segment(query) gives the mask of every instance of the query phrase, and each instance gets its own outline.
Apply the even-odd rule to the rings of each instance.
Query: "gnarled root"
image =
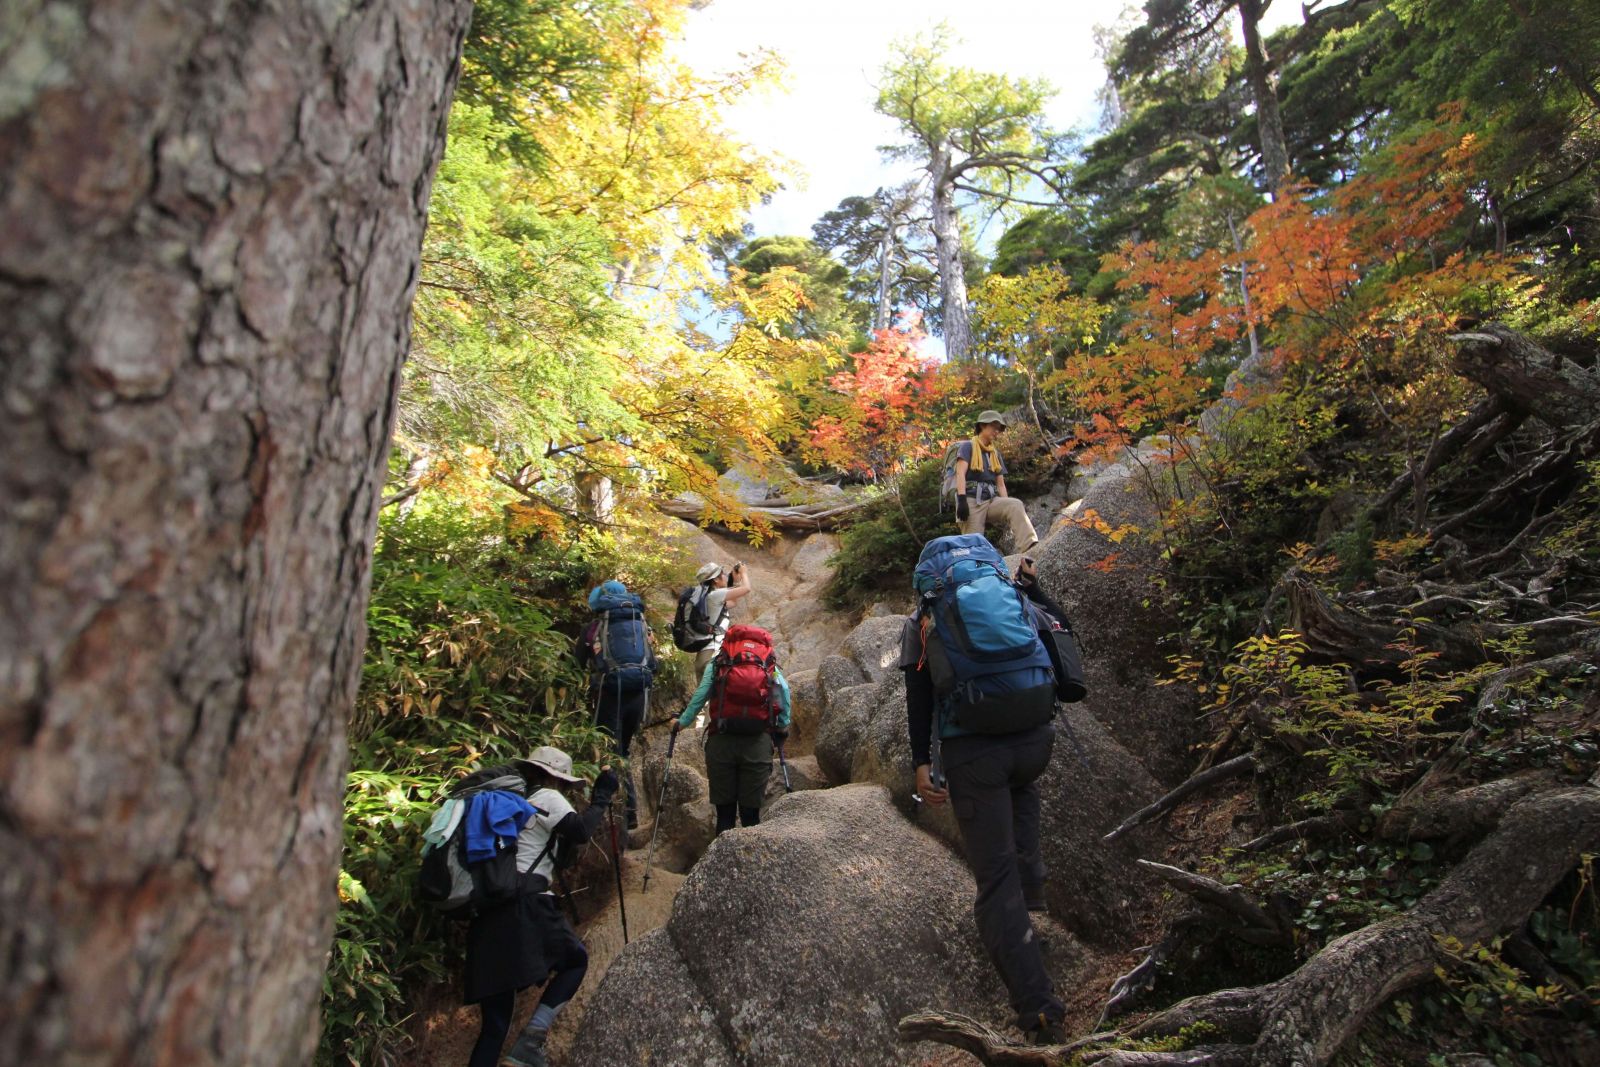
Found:
[[[1438,940],[1449,935],[1471,945],[1517,929],[1584,852],[1600,848],[1600,787],[1580,786],[1535,793],[1514,803],[1493,833],[1474,847],[1443,883],[1406,914],[1375,923],[1332,941],[1291,975],[1262,987],[1222,991],[1184,1001],[1125,1032],[1127,1038],[1172,1036],[1203,1022],[1231,1043],[1180,1051],[1091,1050],[1083,1058],[1104,1067],[1249,1064],[1255,1067],[1322,1067],[1389,997],[1429,976],[1438,958]],[[1076,1044],[1026,1052],[1053,1054],[1054,1059],[998,1058],[1015,1046],[959,1045],[990,1064],[1062,1064],[1090,1038]],[[902,1038],[949,1041],[946,1027],[923,1024],[909,1037],[902,1022]]]

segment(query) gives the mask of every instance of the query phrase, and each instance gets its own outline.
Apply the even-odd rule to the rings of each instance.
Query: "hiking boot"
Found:
[[[1037,1046],[1058,1045],[1065,1044],[1068,1040],[1063,1017],[1055,1016],[1040,1011],[1025,1029],[1025,1035],[1031,1045]]]
[[[519,1036],[508,1055],[503,1059],[503,1067],[550,1067],[545,1048],[547,1031],[525,1029]]]
[[[1048,911],[1042,887],[1036,888],[1024,888],[1023,894],[1026,910],[1031,913],[1044,913]]]

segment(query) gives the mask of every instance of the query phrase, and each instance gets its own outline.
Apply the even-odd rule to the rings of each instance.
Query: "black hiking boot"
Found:
[[[1040,1012],[1025,1027],[1025,1035],[1031,1045],[1037,1046],[1058,1045],[1065,1044],[1067,1040],[1064,1018]]]

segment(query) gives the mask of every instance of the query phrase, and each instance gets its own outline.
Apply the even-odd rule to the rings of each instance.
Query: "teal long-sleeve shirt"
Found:
[[[716,666],[715,661],[706,666],[698,687],[678,719],[679,727],[686,727],[691,725],[710,697]],[[789,686],[780,670],[774,669],[774,683],[777,691],[778,709],[774,727],[779,730],[788,730],[791,719]]]

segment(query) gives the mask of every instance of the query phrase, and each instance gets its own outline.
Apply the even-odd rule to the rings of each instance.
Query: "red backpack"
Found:
[[[713,685],[708,705],[712,732],[755,735],[772,729],[777,713],[776,688],[774,681],[777,659],[770,634],[762,628],[746,625],[731,626],[714,661]]]

